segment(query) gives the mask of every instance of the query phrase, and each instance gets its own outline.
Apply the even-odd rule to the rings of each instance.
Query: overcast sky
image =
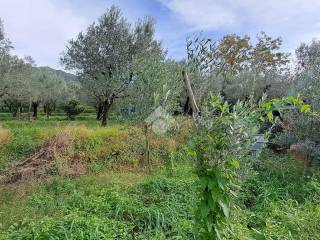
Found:
[[[307,42],[320,36],[320,0],[120,0],[116,1],[112,0],[0,0],[0,17],[4,22],[6,35],[12,42],[15,48],[15,53],[22,57],[28,55],[32,56],[38,66],[47,65],[56,68],[63,68],[59,64],[59,57],[67,42],[99,17],[109,7],[113,4],[120,6],[125,16],[133,23],[140,17],[147,15],[156,17],[157,23],[157,37],[168,50],[168,56],[179,60],[185,56],[185,38],[201,31],[215,38],[220,38],[223,34],[234,33],[255,37],[257,32],[263,31],[272,36],[281,36],[284,41],[284,50],[293,51],[302,41]]]

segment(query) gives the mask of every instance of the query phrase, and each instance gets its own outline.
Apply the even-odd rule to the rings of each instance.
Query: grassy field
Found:
[[[45,142],[57,135],[65,134],[70,137],[70,147],[56,158],[54,164],[50,165],[46,178],[39,181],[30,179],[9,184],[0,184],[0,239],[157,239],[197,239],[194,229],[194,210],[198,202],[197,183],[193,162],[185,156],[181,147],[187,140],[183,131],[174,136],[164,137],[151,136],[151,157],[153,161],[152,173],[148,174],[144,161],[144,140],[143,129],[138,125],[130,123],[120,123],[113,119],[107,128],[100,128],[98,123],[92,117],[86,116],[72,122],[66,120],[61,116],[55,116],[47,120],[43,117],[36,121],[28,121],[12,120],[3,116],[1,124],[5,141],[0,145],[0,173],[5,173],[7,164],[22,161],[40,150]],[[232,218],[226,227],[227,231],[226,239],[320,239],[320,225],[316,219],[320,219],[320,191],[319,174],[315,173],[312,177],[302,177],[300,166],[286,155],[275,155],[267,151],[258,157],[250,156],[243,162],[240,171],[241,181],[235,202],[236,208],[232,209]],[[85,169],[81,174],[74,174],[68,162],[70,158]],[[69,166],[71,171],[65,171]]]

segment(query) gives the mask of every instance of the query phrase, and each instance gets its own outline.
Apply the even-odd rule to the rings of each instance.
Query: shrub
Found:
[[[83,112],[84,111],[84,107],[78,104],[80,103],[75,100],[70,100],[68,104],[66,104],[63,108],[66,113],[67,117],[72,120],[74,120],[76,116]]]
[[[198,183],[199,185],[199,201],[195,219],[199,239],[221,239],[222,236],[227,236],[226,229],[229,221],[229,209],[234,208],[233,197],[237,180],[236,172],[240,167],[239,161],[249,150],[249,144],[251,139],[252,131],[255,125],[254,105],[250,100],[246,103],[238,102],[232,109],[228,102],[216,97],[211,97],[208,108],[203,111],[201,117],[198,119],[196,131],[191,143],[186,149],[188,153],[196,159],[197,165],[196,173],[199,179]]]

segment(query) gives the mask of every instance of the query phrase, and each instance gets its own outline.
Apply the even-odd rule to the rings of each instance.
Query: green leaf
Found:
[[[221,190],[225,191],[225,187],[226,183],[223,179],[218,179],[217,183],[218,181],[218,186],[219,186]]]
[[[311,111],[311,106],[306,104],[307,105],[303,105],[301,108],[301,112],[307,113]]]
[[[206,218],[208,215],[210,211],[209,205],[208,207],[207,205],[203,200],[200,205],[200,210],[199,208],[202,218]]]
[[[209,191],[210,189],[211,191],[217,189],[217,182],[215,181],[209,181],[208,184]]]
[[[273,105],[273,107],[279,109],[280,108],[282,104],[279,102],[274,102]]]
[[[226,217],[229,217],[229,209],[227,205],[222,201],[221,200],[218,202],[223,212]]]
[[[208,204],[209,206],[213,211],[216,207],[216,201],[213,201],[215,200],[211,197],[208,198]]]
[[[232,159],[231,161],[231,165],[236,169],[240,169],[240,165],[239,161],[235,160],[237,159]]]
[[[205,189],[208,185],[208,178],[206,177],[201,177],[199,181],[201,183],[199,184],[202,189]]]

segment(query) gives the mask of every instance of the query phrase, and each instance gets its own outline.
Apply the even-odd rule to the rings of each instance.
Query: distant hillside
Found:
[[[40,67],[36,67],[36,69],[43,70],[47,70],[56,72],[56,74],[60,76],[65,79],[65,80],[69,85],[69,83],[76,84],[74,83],[78,84],[78,80],[77,76],[71,73],[68,73],[64,71],[51,68],[52,67],[42,66]]]
[[[54,70],[55,70],[58,75],[63,77],[63,78],[67,80],[65,81],[78,81],[78,77],[75,75],[70,73],[64,72],[66,71],[51,69]]]

